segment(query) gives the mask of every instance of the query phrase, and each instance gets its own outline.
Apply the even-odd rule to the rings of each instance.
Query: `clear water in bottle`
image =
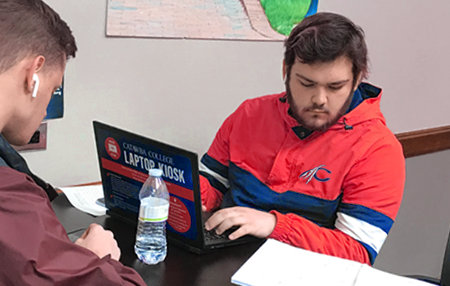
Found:
[[[156,264],[164,260],[167,252],[166,231],[166,221],[168,216],[169,202],[169,195],[163,180],[161,178],[161,172],[154,171],[152,174],[153,168],[150,172],[150,176],[145,183],[140,192],[141,205],[140,206],[138,226],[135,247],[135,252],[140,260],[147,264]]]

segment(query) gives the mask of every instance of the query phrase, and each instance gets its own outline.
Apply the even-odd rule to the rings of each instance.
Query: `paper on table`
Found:
[[[397,275],[382,271],[374,268],[367,265],[363,265],[357,277],[356,281],[355,286],[372,286],[385,285],[408,286],[424,286],[435,285],[429,283]]]
[[[94,186],[71,187],[59,188],[65,194],[69,201],[73,206],[81,211],[88,213],[95,216],[106,215],[106,208],[96,204],[96,200],[104,196],[103,191],[102,185],[92,185]]]
[[[350,286],[354,285],[358,273],[361,268],[362,264],[352,261],[325,255],[312,252],[288,245],[272,239],[268,239],[256,252],[231,278],[231,282],[238,285],[253,286],[312,285],[319,286],[323,285],[344,286]]]

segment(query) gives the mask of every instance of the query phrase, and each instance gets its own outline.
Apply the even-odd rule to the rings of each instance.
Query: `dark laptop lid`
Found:
[[[170,195],[169,219],[167,225],[167,233],[168,239],[190,248],[203,249],[203,225],[201,215],[201,203],[199,186],[198,157],[196,153],[179,148],[95,121],[93,123],[101,175],[106,205],[108,214],[125,220],[136,225],[138,219],[139,201],[139,191],[148,176],[148,169],[153,168],[159,168],[163,170],[163,178],[167,185]]]

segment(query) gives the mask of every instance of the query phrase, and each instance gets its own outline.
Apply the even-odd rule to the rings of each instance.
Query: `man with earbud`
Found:
[[[239,228],[228,236],[233,239],[249,234],[259,237],[269,237],[304,249],[370,264],[374,261],[384,242],[397,214],[401,201],[405,178],[404,158],[401,145],[387,127],[380,109],[381,89],[363,81],[368,75],[367,49],[362,29],[343,16],[331,13],[318,13],[305,19],[295,27],[285,42],[285,54],[283,64],[286,92],[247,100],[225,120],[207,153],[202,158],[200,181],[204,210],[217,210],[205,225],[208,230],[215,229],[220,234],[234,225]]]
[[[61,85],[66,63],[69,58],[74,57],[77,50],[75,40],[67,24],[48,6],[40,0],[0,0],[0,285],[146,285],[139,274],[132,269],[124,266],[119,262],[120,252],[112,233],[95,224],[91,225],[81,238],[72,244],[49,204],[58,195],[53,188],[31,172],[23,158],[9,145],[23,145],[27,143],[46,115],[46,109],[53,93]]]

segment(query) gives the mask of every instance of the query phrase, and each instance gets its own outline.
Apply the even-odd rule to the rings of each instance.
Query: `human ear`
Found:
[[[45,58],[42,56],[38,56],[32,60],[29,65],[27,69],[26,78],[26,84],[27,92],[31,94],[34,99],[37,95],[37,92],[39,87],[40,81],[38,74],[42,69],[45,63]]]
[[[360,73],[357,77],[357,78],[354,88],[353,92],[355,92],[358,88],[362,81],[362,73]]]

